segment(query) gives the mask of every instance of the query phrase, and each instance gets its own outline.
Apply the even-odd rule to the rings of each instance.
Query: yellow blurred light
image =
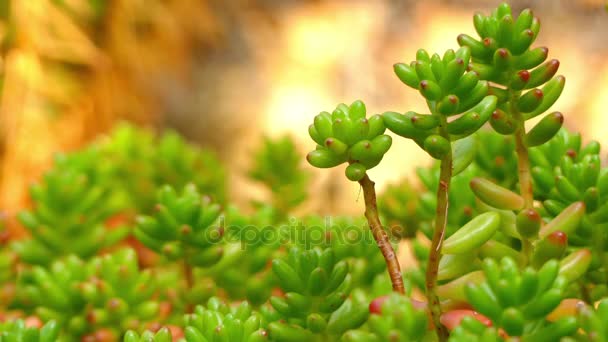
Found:
[[[374,30],[382,20],[383,8],[379,4],[351,4],[340,6],[334,6],[328,5],[310,8],[296,13],[286,21],[287,56],[295,62],[304,64],[310,67],[320,67],[327,66],[348,54],[352,57],[353,52],[364,49],[369,37],[373,34]]]
[[[323,110],[331,110],[339,101],[333,94],[347,87],[347,84],[336,86],[333,82],[333,71],[338,70],[338,64],[357,59],[363,54],[368,54],[367,50],[370,38],[375,36],[374,31],[381,22],[377,17],[383,15],[382,7],[372,4],[350,5],[312,5],[287,16],[285,22],[285,43],[284,50],[274,58],[272,87],[265,112],[267,118],[264,128],[271,134],[287,131],[301,137],[307,134],[305,128],[311,123],[314,116]]]
[[[457,42],[455,32],[462,32],[470,34],[473,29],[470,14],[469,12],[461,12],[453,10],[447,10],[443,8],[432,9],[433,16],[423,16],[424,21],[427,25],[423,40],[418,45],[427,50],[430,54],[435,53],[442,55],[445,50],[450,49],[456,50],[459,46]]]
[[[338,38],[339,34],[325,18],[310,18],[306,17],[294,24],[288,33],[289,37],[289,54],[292,59],[305,64],[322,65],[331,62],[339,54],[339,50],[343,48],[335,43],[342,43]]]
[[[13,54],[14,58],[14,71],[21,79],[25,81],[28,87],[33,88],[37,85],[42,83],[42,71],[39,58],[36,54],[29,51],[18,51]]]
[[[608,117],[607,113],[608,103],[608,65],[605,65],[598,82],[599,88],[593,98],[593,102],[589,109],[589,115],[586,119],[588,129],[590,133],[589,135],[591,139],[596,139],[603,144],[608,144],[608,140],[606,137],[606,128],[608,124]]]
[[[301,137],[307,133],[305,128],[312,122],[312,118],[320,111],[320,108],[330,108],[331,102],[328,92],[320,83],[315,86],[308,84],[299,84],[284,84],[275,88],[270,98],[266,112],[267,112],[266,132],[271,135],[275,134],[279,135],[283,132],[287,131],[295,136]]]

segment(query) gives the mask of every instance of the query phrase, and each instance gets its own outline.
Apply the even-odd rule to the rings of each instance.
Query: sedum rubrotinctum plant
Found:
[[[505,3],[488,15],[479,13],[472,18],[478,37],[458,35],[459,48],[438,54],[419,49],[412,62],[394,64],[395,79],[419,92],[429,106],[423,113],[389,111],[371,116],[362,101],[338,105],[333,111],[317,114],[307,132],[317,146],[305,159],[316,168],[344,167],[346,178],[362,188],[365,215],[324,217],[305,213],[311,176],[293,138],[263,139],[246,176],[265,188],[266,200],[254,199],[247,208],[234,205],[228,195],[225,169],[211,151],[191,145],[174,132],[160,134],[123,124],[84,149],[57,157],[54,166],[31,189],[31,206],[16,216],[28,236],[17,239],[0,219],[0,321],[0,341],[185,341],[189,342],[320,341],[593,341],[608,342],[608,169],[601,166],[600,145],[562,128],[563,114],[550,110],[564,89],[565,77],[557,75],[559,61],[548,58],[548,48],[534,46],[541,24],[529,9],[516,14]],[[389,157],[393,138],[412,140],[435,160],[431,166],[417,169],[416,177],[389,186],[378,197],[369,171]],[[397,257],[405,245],[413,257],[404,262]]]

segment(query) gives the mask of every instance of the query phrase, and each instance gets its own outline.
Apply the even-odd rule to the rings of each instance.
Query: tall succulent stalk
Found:
[[[520,191],[523,202],[522,212],[534,212],[532,179],[528,148],[543,144],[559,130],[563,121],[563,116],[558,112],[550,113],[528,133],[525,127],[526,121],[543,113],[559,98],[564,85],[564,79],[561,75],[553,78],[559,66],[559,61],[551,60],[542,65],[548,54],[548,49],[543,47],[532,49],[530,47],[537,37],[540,30],[540,22],[529,9],[523,10],[516,18],[512,13],[510,6],[503,2],[489,17],[478,12],[474,17],[475,28],[480,37],[480,41],[464,34],[458,37],[459,44],[470,48],[472,52],[472,60],[471,69],[479,74],[480,78],[493,82],[490,92],[499,96],[498,108],[490,121],[494,129],[501,134],[512,134],[515,140]],[[532,251],[532,243],[538,236],[530,235],[522,238],[523,266],[529,263]],[[536,87],[545,84],[541,89]]]
[[[386,262],[393,289],[396,292],[403,294],[405,293],[402,275],[399,262],[396,254],[380,221],[378,214],[376,195],[374,184],[366,174],[359,182],[363,190],[365,205],[365,215],[377,245],[384,257]]]
[[[425,285],[430,314],[440,341],[445,341],[448,336],[446,329],[441,323],[441,310],[440,301],[437,291],[437,281],[439,265],[442,253],[447,223],[449,200],[449,189],[452,176],[465,169],[469,161],[464,161],[470,154],[461,152],[471,150],[464,149],[456,155],[452,150],[454,141],[463,140],[480,129],[490,117],[496,106],[497,97],[488,95],[488,82],[480,82],[477,73],[467,71],[469,64],[471,52],[467,46],[456,51],[447,50],[442,58],[437,54],[431,56],[424,50],[418,50],[415,61],[408,65],[400,63],[394,65],[394,71],[403,83],[418,90],[426,100],[431,114],[385,112],[383,115],[386,126],[396,134],[413,140],[434,158],[440,161],[440,171],[436,201],[436,212],[426,273]],[[457,119],[448,122],[448,116],[460,115]],[[455,158],[460,159],[456,167]]]
[[[442,247],[446,229],[449,205],[449,189],[451,181],[453,164],[451,146],[451,144],[445,156],[441,159],[439,184],[437,192],[437,203],[435,221],[429,257],[427,265],[425,284],[432,317],[437,330],[438,338],[442,341],[447,339],[448,335],[447,331],[440,321],[441,311],[439,298],[436,292],[438,271]],[[440,135],[449,141],[449,135],[447,131],[447,120],[444,117],[439,128]]]
[[[323,112],[316,116],[313,123],[309,128],[310,137],[317,143],[317,148],[306,156],[310,164],[319,168],[330,168],[344,163],[348,163],[345,173],[348,179],[361,185],[363,191],[366,208],[365,215],[376,242],[384,257],[392,283],[393,290],[400,293],[404,293],[404,287],[400,267],[397,256],[379,219],[374,182],[370,180],[366,172],[380,163],[381,160],[392,144],[391,137],[383,134],[386,128],[383,119],[379,114],[366,119],[366,108],[362,101],[355,101],[349,106],[341,104],[331,113]]]

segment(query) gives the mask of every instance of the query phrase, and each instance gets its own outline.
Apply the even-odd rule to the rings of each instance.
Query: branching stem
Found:
[[[403,294],[405,293],[401,270],[397,256],[379,219],[377,207],[376,193],[374,187],[375,183],[366,174],[359,182],[363,190],[365,205],[365,215],[375,240],[384,257],[392,284],[393,290],[396,292]]]
[[[446,228],[449,203],[449,188],[451,183],[453,162],[451,147],[447,153],[441,160],[439,186],[437,192],[437,204],[434,229],[426,272],[426,285],[427,297],[430,313],[433,320],[439,341],[443,341],[447,340],[448,334],[446,328],[440,323],[441,310],[439,298],[436,292],[438,269],[441,256],[441,251]],[[440,134],[449,141],[450,137],[447,131],[447,121],[444,116],[440,116],[442,121],[440,127]]]

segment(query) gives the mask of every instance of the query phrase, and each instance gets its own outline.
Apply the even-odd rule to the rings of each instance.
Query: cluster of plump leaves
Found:
[[[206,307],[200,305],[195,308],[194,313],[186,316],[184,334],[187,342],[199,342],[222,341],[247,342],[268,341],[268,332],[262,328],[264,321],[262,317],[259,313],[253,311],[248,302],[243,302],[237,306],[229,306],[215,297],[209,300]]]
[[[221,209],[219,205],[212,202],[210,198],[201,194],[194,184],[188,184],[179,194],[170,186],[165,186],[160,189],[157,196],[158,202],[154,208],[153,216],[139,216],[137,220],[137,228],[134,235],[149,248],[165,256],[171,260],[183,260],[187,263],[194,266],[209,266],[215,264],[223,257],[223,246],[218,243],[222,238],[224,229],[218,221]]]
[[[565,78],[561,76],[553,77],[559,68],[559,61],[554,59],[542,64],[548,56],[547,47],[530,48],[540,32],[540,22],[529,9],[525,9],[515,18],[508,4],[504,3],[487,16],[478,12],[474,17],[474,26],[481,39],[479,41],[466,34],[458,35],[458,44],[470,48],[473,62],[470,69],[478,74],[481,79],[491,81],[490,92],[498,97],[498,109],[494,112],[490,121],[493,128],[500,134],[512,134],[523,126],[523,121],[536,117],[549,109],[560,96],[565,84]],[[557,111],[547,115],[524,136],[525,145],[529,147],[541,145],[552,137],[560,128],[563,122],[563,115]],[[536,88],[544,84],[542,88]]]
[[[170,131],[158,136],[147,130],[125,124],[117,126],[107,139],[100,142],[103,152],[103,160],[113,166],[113,180],[116,188],[128,209],[146,213],[151,210],[155,203],[156,190],[166,184],[179,188],[191,183],[195,184],[199,189],[219,203],[224,203],[226,199],[226,172],[214,154],[209,150],[200,148],[187,143],[179,134]]]
[[[354,288],[371,289],[378,276],[386,274],[386,264],[383,257],[365,220],[361,218],[357,218],[342,216],[323,217],[315,216],[308,216],[298,220],[294,220],[289,226],[283,226],[284,241],[290,245],[305,250],[316,248],[324,249],[328,248],[332,249],[336,259],[348,262],[350,275]],[[398,239],[393,240],[395,246]]]
[[[463,47],[457,51],[447,50],[442,58],[436,53],[432,57],[423,49],[417,51],[416,60],[407,65],[402,63],[395,64],[394,71],[402,82],[411,87],[420,91],[427,101],[431,114],[385,112],[383,116],[386,126],[393,132],[401,136],[412,139],[433,157],[440,160],[451,151],[450,142],[464,138],[474,133],[482,127],[489,119],[496,106],[496,97],[488,94],[488,83],[481,80],[475,72],[468,71],[471,53],[469,48]],[[446,117],[460,115],[457,119],[452,120],[448,123]],[[458,173],[467,165],[463,167],[456,167],[454,173]]]
[[[126,342],[173,342],[174,340],[171,332],[168,327],[164,327],[155,332],[147,330],[140,335],[136,331],[130,330],[125,334],[123,341]]]
[[[272,194],[272,204],[284,218],[294,208],[303,202],[307,197],[307,188],[309,177],[308,173],[302,168],[301,156],[296,147],[293,139],[288,136],[284,136],[274,139],[264,138],[263,144],[260,149],[256,152],[253,166],[248,175],[254,180],[263,184],[269,189]]]
[[[31,267],[24,265],[18,273],[17,293],[5,299],[15,309],[35,314],[43,320],[55,319],[62,330],[62,339],[75,339],[90,334],[104,334],[119,338],[126,329],[140,330],[149,320],[182,325],[180,314],[187,311],[189,306],[200,302],[223,288],[232,300],[248,299],[255,307],[267,302],[277,281],[268,262],[281,254],[279,241],[248,240],[246,234],[249,227],[263,227],[277,231],[290,225],[277,224],[277,207],[260,205],[252,216],[241,214],[233,207],[220,219],[220,207],[205,194],[218,197],[213,187],[223,185],[223,180],[211,177],[209,186],[203,186],[204,196],[196,185],[188,184],[176,192],[171,185],[190,179],[200,184],[205,182],[190,175],[200,166],[200,150],[188,146],[178,135],[166,134],[158,140],[147,131],[121,125],[110,137],[96,142],[82,151],[59,157],[54,167],[40,184],[33,188],[34,210],[21,213],[21,222],[31,227],[32,238],[15,243],[14,247],[22,256],[20,261],[38,265]],[[111,256],[100,258],[93,257],[125,236],[127,225],[111,231],[107,222],[118,209],[127,210],[137,209],[142,213],[134,230],[138,242],[164,256],[156,261],[155,269],[137,273],[135,252],[122,250]],[[295,151],[291,144],[280,154],[273,154],[273,167],[292,162]],[[183,262],[193,268],[194,285],[186,291],[183,274],[174,262]],[[6,276],[15,280],[14,254],[6,250]],[[300,185],[292,184],[293,177],[276,181],[295,190]],[[150,193],[156,193],[156,206],[150,210]],[[286,142],[283,140],[266,142],[276,147]],[[163,303],[170,306],[169,313],[159,307]],[[75,244],[64,243],[73,239],[72,234],[77,238]],[[41,244],[24,249],[32,241]],[[263,228],[254,238],[263,237]],[[170,183],[159,188],[158,182]],[[62,240],[63,248],[54,242]],[[216,168],[211,164],[206,164],[209,169]],[[86,237],[86,244],[79,241]],[[168,336],[161,331],[159,336]]]
[[[593,259],[586,282],[598,285],[602,290],[595,297],[606,294],[606,281],[608,277],[606,266],[608,258],[605,252],[608,248],[608,237],[606,231],[608,224],[608,208],[605,204],[608,187],[608,169],[601,167],[600,158],[600,145],[595,141],[591,141],[582,147],[580,134],[571,134],[563,128],[556,136],[546,144],[530,150],[530,157],[532,165],[532,175],[537,188],[544,193],[537,196],[543,203],[544,215],[548,217],[562,217],[569,212],[573,212],[577,214],[571,225],[567,227],[568,245],[578,249],[591,248]]]
[[[16,242],[13,246],[21,259],[30,264],[48,264],[58,257],[73,254],[83,258],[88,258],[96,254],[102,247],[114,244],[128,233],[123,229],[117,229],[110,232],[105,228],[105,220],[118,209],[111,201],[111,189],[106,186],[107,174],[104,169],[92,166],[93,159],[100,155],[96,148],[66,156],[58,156],[54,168],[45,174],[41,182],[32,186],[30,192],[34,204],[32,209],[19,213],[19,220],[31,234],[31,239]]]
[[[362,324],[367,317],[368,311],[366,303],[362,303],[348,298],[352,285],[348,262],[344,260],[337,260],[332,249],[323,250],[316,248],[309,250],[302,250],[293,246],[285,259],[274,259],[272,267],[274,273],[277,277],[281,288],[285,293],[285,297],[272,297],[269,302],[284,320],[270,323],[268,327],[270,339],[278,341],[306,341],[318,338],[329,340],[338,340],[343,333]]]
[[[484,259],[483,270],[486,280],[478,285],[468,284],[465,289],[466,296],[469,302],[477,311],[491,319],[495,326],[500,327],[509,337],[524,336],[523,340],[534,341],[542,340],[551,341],[573,334],[577,328],[576,317],[565,317],[551,323],[545,321],[548,314],[555,310],[563,299],[566,286],[573,280],[571,275],[573,271],[566,266],[560,266],[556,260],[547,261],[540,269],[536,270],[531,267],[520,270],[515,261],[509,258],[503,258],[499,264],[492,259]],[[546,331],[551,331],[549,336]]]
[[[261,305],[267,301],[276,282],[268,265],[268,261],[279,254],[280,241],[277,236],[279,230],[273,225],[277,217],[276,210],[269,206],[258,207],[257,211],[251,215],[242,214],[236,207],[228,207],[225,214],[225,236],[227,241],[223,258],[215,266],[201,271],[204,275],[213,279],[214,283],[228,293],[231,299],[245,299],[255,306]]]
[[[31,238],[13,243],[13,248],[26,263],[46,265],[63,256],[74,254],[85,259],[92,257],[105,247],[113,245],[125,237],[128,232],[125,226],[108,229],[109,219],[119,211],[130,213],[134,210],[148,211],[151,206],[147,204],[154,200],[158,188],[165,184],[181,187],[190,182],[220,201],[224,200],[225,176],[223,169],[211,152],[188,145],[181,137],[174,133],[166,133],[158,139],[148,131],[121,124],[108,138],[98,140],[83,150],[66,155],[57,155],[53,168],[44,175],[40,182],[31,186],[32,209],[19,213],[19,220],[30,233]]]
[[[349,342],[359,342],[392,341],[398,342],[415,341],[424,341],[429,340],[430,336],[428,328],[428,320],[425,308],[416,307],[413,301],[406,297],[398,294],[393,293],[383,300],[379,309],[371,306],[375,304],[370,305],[370,314],[369,318],[364,326],[355,330],[351,330],[344,335],[342,341]]]
[[[366,114],[366,108],[363,102],[355,101],[349,106],[342,104],[338,105],[332,113],[322,112],[314,118],[314,123],[309,128],[310,137],[317,143],[317,148],[306,156],[310,164],[319,168],[330,168],[345,163],[349,164],[345,172],[348,179],[352,181],[359,181],[365,176],[366,171],[378,165],[392,144],[392,140],[390,136],[384,134],[385,128],[381,115],[374,115],[367,119]]]
[[[583,202],[585,206],[586,218],[584,224],[581,228],[588,233],[591,229],[590,225],[596,225],[608,222],[608,206],[605,205],[606,197],[605,193],[608,193],[608,170],[601,167],[600,154],[600,145],[595,140],[582,147],[580,134],[572,134],[565,130],[561,130],[557,136],[546,144],[530,150],[530,158],[533,166],[532,175],[539,193],[538,198],[542,200],[546,214],[551,217],[557,216],[567,207],[576,202]]]
[[[59,327],[55,321],[50,321],[40,328],[32,327],[28,327],[25,321],[21,320],[14,320],[0,323],[0,342],[11,342],[15,341],[32,342],[55,342],[59,334]]]
[[[56,261],[48,268],[36,266],[21,273],[18,280],[17,299],[23,306],[31,308],[32,312],[44,321],[55,320],[62,329],[62,336],[67,339],[76,338],[100,329],[109,329],[117,339],[125,329],[138,328],[143,324],[157,318],[160,303],[153,299],[155,288],[150,270],[140,271],[137,264],[137,256],[132,249],[122,249],[113,254],[97,257],[85,262],[75,256],[69,256],[63,260]]]

